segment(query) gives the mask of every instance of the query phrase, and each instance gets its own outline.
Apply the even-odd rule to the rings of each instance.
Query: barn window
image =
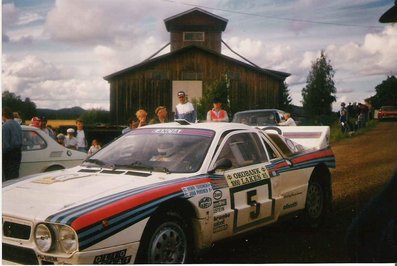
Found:
[[[204,41],[204,32],[183,32],[183,40],[186,41],[200,41],[200,42]]]

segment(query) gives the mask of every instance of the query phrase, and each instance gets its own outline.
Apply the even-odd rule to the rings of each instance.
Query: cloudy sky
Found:
[[[319,57],[320,51],[324,50],[334,69],[338,103],[333,104],[335,110],[341,101],[361,102],[366,98],[375,94],[374,87],[391,75],[397,75],[397,24],[382,24],[378,22],[379,17],[394,4],[394,0],[357,0],[353,1],[339,0],[205,0],[2,0],[2,89],[16,93],[24,99],[28,96],[40,108],[58,109],[76,106],[109,110],[109,85],[102,77],[143,61],[169,42],[169,34],[164,27],[164,19],[195,7],[199,7],[229,20],[222,39],[234,50],[261,67],[292,73],[287,82],[294,104],[301,105],[301,91],[304,86],[313,61]],[[222,47],[222,53],[235,57],[226,47]]]

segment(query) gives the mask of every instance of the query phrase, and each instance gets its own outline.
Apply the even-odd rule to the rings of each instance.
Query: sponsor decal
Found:
[[[126,253],[127,249],[123,249],[125,250],[122,250],[97,256],[94,259],[93,264],[126,264],[130,263],[131,259],[131,256],[126,256]]]
[[[178,134],[183,130],[179,129],[156,129],[152,131],[155,133],[164,134]]]
[[[223,194],[221,190],[215,190],[213,193],[213,198],[216,200],[218,200],[222,198]]]
[[[216,213],[224,211],[224,209],[227,204],[227,203],[226,199],[221,199],[223,200],[216,201],[215,200],[213,204],[214,210],[213,208],[214,213]]]
[[[251,183],[257,182],[265,179],[270,178],[270,176],[266,168],[264,167],[247,167],[245,168],[239,168],[239,170],[234,170],[225,172],[226,179],[229,187],[236,187]]]
[[[283,210],[284,210],[296,207],[298,204],[296,201],[295,202],[289,203],[287,203],[287,204],[283,206]]]
[[[182,187],[182,190],[184,194],[184,197],[187,198],[193,197],[198,195],[208,193],[213,191],[211,183],[202,183],[204,184],[200,184],[186,187]]]
[[[218,232],[226,230],[228,228],[228,224],[225,223],[225,219],[230,217],[230,215],[229,213],[218,216],[214,216],[213,232],[215,233]]]
[[[199,207],[203,209],[209,208],[212,204],[212,199],[209,197],[206,197],[202,198],[199,202]]]

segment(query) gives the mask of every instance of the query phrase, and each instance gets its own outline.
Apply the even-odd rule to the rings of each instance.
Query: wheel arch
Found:
[[[143,240],[146,236],[157,222],[159,220],[166,215],[181,219],[187,224],[187,228],[191,236],[191,242],[193,245],[193,252],[195,253],[198,246],[197,241],[198,236],[201,229],[196,227],[196,223],[193,222],[198,216],[197,210],[191,202],[183,198],[174,198],[162,203],[158,206],[156,210],[151,216],[147,222],[141,237]],[[140,262],[141,254],[143,248],[140,244],[138,251],[138,263]]]
[[[321,163],[316,166],[315,167],[311,175],[309,182],[318,181],[322,186],[325,191],[326,201],[327,206],[330,211],[332,208],[332,178],[331,173],[329,169],[324,163]]]

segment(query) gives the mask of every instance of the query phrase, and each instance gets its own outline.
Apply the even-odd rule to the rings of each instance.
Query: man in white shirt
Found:
[[[186,100],[186,95],[184,91],[179,91],[178,93],[178,97],[180,102],[176,105],[175,114],[175,119],[184,119],[192,123],[195,123],[197,118],[196,112],[192,104]]]
[[[83,120],[77,119],[76,122],[77,132],[76,130],[77,146],[77,150],[81,151],[82,152],[87,152],[88,143],[87,140],[84,128],[84,124]]]
[[[294,120],[294,118],[293,120],[290,113],[285,113],[284,116],[285,121],[283,122],[278,123],[279,126],[296,126],[296,124]]]

